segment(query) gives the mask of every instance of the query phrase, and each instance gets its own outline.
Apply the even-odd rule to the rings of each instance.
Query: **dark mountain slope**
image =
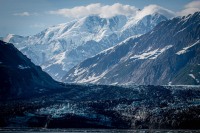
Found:
[[[3,42],[4,41],[0,41],[0,93],[0,98],[19,98],[32,96],[43,93],[46,91],[48,92],[48,89],[52,89],[58,87],[58,83],[53,80],[49,75],[42,71],[40,67],[39,66],[35,66],[29,59],[15,48],[12,44]]]
[[[162,22],[156,26],[153,30],[135,39],[130,39],[121,43],[116,46],[104,51],[97,55],[84,61],[69,71],[63,79],[64,82],[87,83],[110,84],[144,84],[148,85],[151,84],[155,85],[178,84],[183,84],[181,85],[190,84],[195,85],[200,84],[199,80],[200,80],[199,70],[200,70],[200,29],[200,12],[197,12],[192,15],[186,16],[188,17],[176,18],[168,21]]]

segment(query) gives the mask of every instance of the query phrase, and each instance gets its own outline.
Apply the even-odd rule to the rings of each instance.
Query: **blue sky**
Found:
[[[199,6],[200,0],[194,0],[196,1],[188,0],[0,0],[0,36],[4,36],[9,33],[27,36],[25,35],[32,35],[37,33],[41,31],[47,27],[61,23],[65,23],[75,18],[72,16],[80,13],[82,16],[89,13],[82,13],[85,11],[84,7],[92,4],[99,3],[99,9],[105,9],[104,7],[108,4],[107,10],[112,5],[116,3],[120,3],[123,8],[123,5],[129,5],[131,6],[127,9],[127,13],[128,12],[135,8],[139,9],[143,9],[144,7],[149,5],[154,4],[161,6],[170,10],[174,12],[188,11],[195,10],[199,10],[198,6]],[[84,10],[77,13],[73,8],[82,6],[82,7],[77,9],[82,9]],[[190,4],[192,2],[199,2],[197,3]],[[67,10],[59,10],[64,8]],[[186,10],[186,8],[190,8],[190,10]],[[71,13],[71,15],[68,14]]]

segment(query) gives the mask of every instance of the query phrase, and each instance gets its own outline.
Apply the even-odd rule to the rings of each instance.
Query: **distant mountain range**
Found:
[[[34,63],[41,66],[43,70],[52,76],[52,77],[60,82],[65,73],[84,60],[91,57],[108,48],[113,46],[126,39],[130,37],[136,37],[148,32],[159,23],[168,19],[164,16],[156,12],[151,13],[146,15],[138,18],[132,17],[128,17],[121,15],[115,16],[111,18],[103,18],[94,15],[75,20],[70,22],[50,27],[39,33],[35,35],[25,37],[17,35],[10,34],[3,39],[6,42],[12,43],[24,54]]]
[[[178,17],[171,20],[165,21],[158,24],[154,29],[147,33],[139,37],[135,38],[134,37],[122,42],[117,45],[106,50],[93,57],[86,60],[76,66],[72,69],[64,76],[63,80],[64,82],[83,83],[106,84],[123,84],[166,85],[200,85],[200,12],[197,12],[192,15],[188,15],[187,17]]]

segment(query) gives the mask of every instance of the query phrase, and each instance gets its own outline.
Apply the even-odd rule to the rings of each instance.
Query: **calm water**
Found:
[[[21,129],[17,128],[19,129],[0,129],[0,132],[5,133],[39,133],[37,132],[46,133],[50,133],[48,132],[55,133],[200,133],[200,130],[127,130],[111,129]]]

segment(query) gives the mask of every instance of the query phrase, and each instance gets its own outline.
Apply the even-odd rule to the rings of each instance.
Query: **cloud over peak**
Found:
[[[197,1],[193,1],[189,3],[186,5],[185,4],[185,8],[200,8],[200,0],[195,0]]]
[[[177,15],[182,16],[188,15],[189,14],[193,14],[195,12],[200,11],[200,0],[195,0],[197,1],[193,1],[189,3],[186,5],[185,6],[183,10],[179,12],[177,12]]]
[[[50,11],[47,13],[59,15],[66,17],[78,18],[90,15],[98,15],[103,18],[109,18],[118,15],[135,16],[138,18],[143,17],[146,15],[152,14],[155,13],[159,13],[165,15],[167,16],[165,17],[170,17],[174,16],[175,13],[172,11],[165,8],[161,7],[157,5],[150,5],[143,8],[140,12],[139,9],[133,6],[120,4],[121,3],[116,3],[112,5],[103,5],[99,3],[95,3],[97,4],[92,4],[85,6],[79,6],[72,8],[65,8],[52,11]]]
[[[68,8],[61,9],[53,11],[49,11],[50,14],[54,14],[61,15],[66,17],[70,17],[77,18],[89,15],[99,15],[100,17],[107,18],[117,15],[132,15],[136,13],[138,9],[136,7],[128,5],[123,5],[119,3],[116,3],[112,5],[103,5],[99,3],[95,3],[97,4],[92,4],[85,6],[78,6],[70,9]]]
[[[142,10],[137,13],[135,17],[139,19],[142,18],[147,15],[158,13],[163,15],[169,18],[176,16],[174,15],[176,14],[172,11],[160,6],[156,5],[147,5],[149,6],[145,6]]]
[[[196,0],[189,3],[183,7],[183,10],[176,12],[174,12],[170,10],[165,8],[158,5],[154,5],[154,4],[146,6],[141,10],[140,11],[137,7],[129,5],[125,5],[118,3],[116,3],[112,5],[105,5],[98,3],[90,4],[86,6],[77,6],[73,8],[66,8],[50,11],[47,13],[51,14],[60,15],[65,17],[76,18],[84,17],[90,15],[98,15],[103,18],[109,18],[117,15],[121,15],[132,16],[138,18],[138,19],[151,14],[158,13],[163,15],[169,18],[176,16],[181,16],[191,14],[197,11],[200,11],[200,0]]]

